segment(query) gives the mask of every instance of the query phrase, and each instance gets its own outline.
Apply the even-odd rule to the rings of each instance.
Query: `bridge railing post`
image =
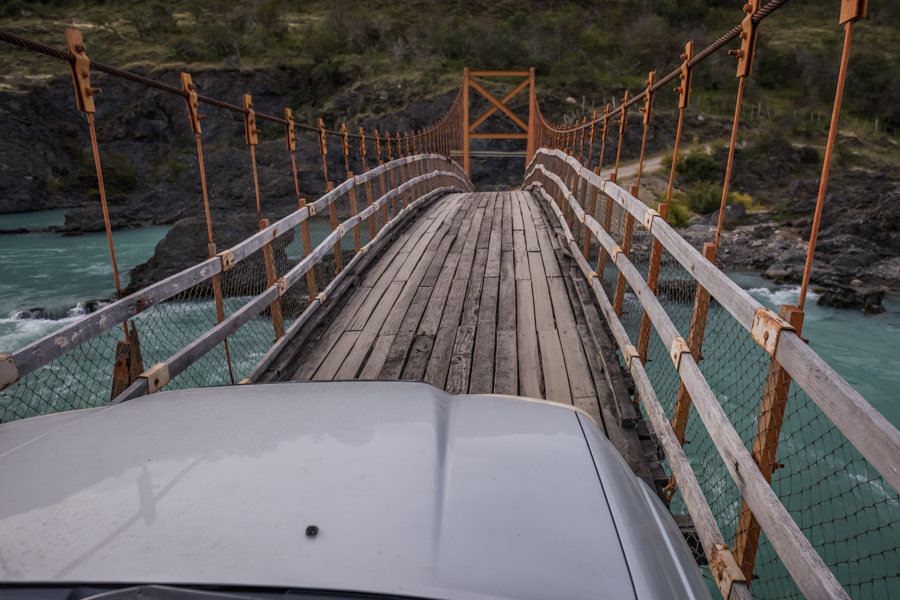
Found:
[[[778,445],[791,382],[791,377],[773,356],[769,362],[764,391],[752,448],[752,455],[767,483],[771,483],[772,475],[776,469],[784,466],[776,461]],[[752,579],[760,532],[760,525],[747,504],[746,500],[742,500],[734,544],[736,559],[748,582]],[[783,304],[780,308],[780,317],[789,323],[799,336],[802,328],[804,315],[803,311],[796,307]]]
[[[271,238],[266,241],[262,248],[266,274],[267,286],[275,285],[278,281],[278,277],[272,244],[275,238],[276,232],[273,231]],[[283,319],[280,301],[277,297],[269,306],[276,341],[284,335]],[[260,231],[270,226],[269,219],[264,218],[260,220]]]
[[[348,173],[348,179],[353,180],[354,184],[348,191],[350,210],[350,216],[355,217],[358,213],[357,194],[356,190],[358,185],[358,178],[353,175],[352,171]],[[354,251],[354,255],[359,253],[361,248],[361,244],[360,223],[356,223],[353,227]]]

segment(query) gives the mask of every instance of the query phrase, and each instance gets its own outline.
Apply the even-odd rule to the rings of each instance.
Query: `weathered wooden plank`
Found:
[[[472,325],[467,326],[461,326],[457,328],[453,349],[451,357],[445,390],[452,394],[459,394],[466,393],[468,389],[470,371],[476,326]]]
[[[476,326],[478,318],[479,302],[484,280],[483,278],[487,259],[487,248],[477,248],[475,251],[475,256],[471,271],[461,317],[461,325],[468,326]]]
[[[334,336],[353,326],[352,324],[358,317],[364,322],[363,310],[371,310],[358,304],[359,300],[367,302],[371,296],[371,290],[369,296],[357,293],[350,296],[324,332],[320,333],[317,341],[311,342],[306,339],[304,345],[313,348],[308,351],[302,351],[297,356],[301,359],[298,366],[291,370],[290,378],[296,380],[305,380],[309,379],[333,347],[337,340]],[[389,248],[377,263],[391,263],[392,265],[382,271],[383,278],[388,285],[400,263],[408,258],[408,254],[392,255],[391,251],[395,248],[405,249],[410,242],[419,242],[429,220],[425,219],[422,223],[413,223],[409,229],[399,234],[396,244]],[[373,256],[382,245],[388,243],[388,238],[384,238],[373,250]],[[362,259],[367,263],[370,259],[368,255],[357,256],[354,260]],[[378,292],[384,289],[383,282],[378,288]],[[444,209],[439,206],[434,209],[439,211]],[[380,264],[376,272],[381,269]]]
[[[524,227],[524,231],[526,247],[529,252],[540,251],[540,247],[535,224],[535,219],[537,215],[534,215],[531,208],[531,202],[533,202],[529,193],[521,192],[520,194],[521,200],[519,204],[522,216]]]
[[[375,307],[361,331],[354,346],[347,355],[339,371],[340,378],[346,379],[355,377],[372,348],[387,316],[404,286],[404,281],[392,281],[382,296],[379,303]]]
[[[291,379],[297,381],[311,380],[321,364],[325,361],[335,345],[366,298],[364,294],[352,293],[348,299],[344,308],[337,313],[331,323],[311,345],[311,350],[304,354],[304,358],[292,375]]]
[[[468,290],[468,283],[474,262],[475,244],[484,212],[484,208],[473,210],[470,205],[466,210],[466,225],[468,229],[464,244],[459,246],[455,243],[451,250],[451,256],[457,248],[460,252],[452,284],[440,319],[440,323],[425,374],[425,381],[443,389],[446,383],[457,329],[460,323],[462,310]]]
[[[501,248],[503,201],[499,197],[495,202],[489,242],[487,260],[485,272],[485,277],[499,277],[500,271]]]
[[[530,279],[530,269],[528,263],[528,254],[524,231],[518,230],[513,232],[513,252],[515,279]]]
[[[431,287],[417,287],[415,293],[397,330],[394,341],[379,375],[379,379],[399,379],[418,325],[421,316],[424,311],[432,291]]]
[[[516,326],[516,316],[515,312],[516,300],[516,285],[514,261],[514,256],[512,251],[506,251],[501,253],[501,263],[498,300],[500,309],[498,312],[497,327],[498,330],[515,330]]]
[[[460,254],[448,254],[438,277],[427,306],[419,324],[418,334],[434,336],[439,328],[444,311],[454,280],[454,275],[460,259]]]
[[[550,234],[549,234],[545,223],[540,222],[541,226],[537,228],[537,234],[540,246],[540,252],[544,267],[545,274],[548,278],[561,276]],[[540,216],[535,214],[536,219],[541,220]],[[556,236],[551,236],[555,240]]]
[[[561,277],[551,277],[548,281],[556,322],[558,333],[563,350],[572,396],[583,398],[592,396],[596,400],[597,396],[586,360],[585,353],[577,328],[569,296]]]
[[[402,372],[401,379],[418,381],[424,379],[425,373],[430,355],[434,344],[435,339],[435,335],[429,335],[417,334],[412,344],[405,364]]]
[[[497,303],[499,288],[499,277],[485,277],[480,301],[478,322],[477,326],[469,387],[469,393],[490,393],[493,389],[493,372],[495,358],[494,354],[496,337]]]
[[[496,335],[496,340],[493,393],[514,395],[518,395],[517,335],[515,330],[497,330]]]
[[[545,386],[545,396],[547,400],[571,405],[572,400],[565,362],[559,338],[556,330],[537,330],[541,359],[541,364]]]
[[[534,302],[534,312],[537,331],[555,329],[555,324],[550,294],[547,279],[544,272],[543,262],[539,252],[529,252],[528,254],[531,277],[531,290],[533,294]]]
[[[524,192],[514,192],[510,194],[512,204],[511,205],[512,209],[511,213],[512,219],[512,227],[514,231],[523,231],[524,235],[524,226],[522,214],[520,207],[520,205],[524,200]]]
[[[441,326],[435,335],[426,369],[423,379],[425,382],[441,389],[445,389],[449,369],[452,355],[453,347],[456,336],[457,326]]]
[[[389,334],[385,335],[379,335],[358,377],[361,380],[370,380],[377,379],[394,339],[394,334]]]
[[[519,380],[519,394],[527,397],[542,398],[537,332],[533,300],[531,281],[527,279],[520,279],[516,281],[517,291],[516,311],[517,315],[517,328],[516,332]]]
[[[360,334],[360,331],[344,331],[332,349],[311,378],[313,380],[330,380],[334,379],[346,356],[353,346]]]

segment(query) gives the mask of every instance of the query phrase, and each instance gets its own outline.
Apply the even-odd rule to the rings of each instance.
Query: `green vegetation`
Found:
[[[606,0],[588,5],[567,0],[544,3],[511,0],[443,2],[428,0],[315,0],[301,4],[278,0],[215,0],[208,2],[109,0],[88,3],[81,0],[9,1],[0,8],[0,27],[58,46],[63,45],[63,27],[75,23],[84,33],[89,55],[101,61],[146,72],[162,69],[234,66],[303,69],[309,84],[295,91],[292,101],[298,110],[322,115],[334,96],[352,90],[366,100],[341,109],[351,117],[394,110],[413,99],[457,88],[462,67],[501,69],[537,67],[541,92],[551,112],[565,97],[584,98],[598,105],[628,89],[640,89],[649,69],[667,72],[677,66],[684,42],[692,38],[699,49],[741,21],[741,2],[734,0]],[[769,111],[796,113],[797,106],[826,113],[832,99],[843,34],[838,22],[839,1],[794,0],[762,24],[753,78],[747,90],[747,106],[763,103]],[[900,128],[900,64],[900,8],[885,2],[869,6],[870,18],[856,29],[844,115],[882,117],[882,122]],[[735,92],[734,61],[722,53],[698,68],[694,80],[695,96],[727,105]],[[3,72],[36,78],[43,74],[65,74],[65,66],[36,55],[8,49],[0,54]],[[809,119],[794,118],[796,127],[813,128]],[[6,77],[5,85],[17,85],[13,77]]]

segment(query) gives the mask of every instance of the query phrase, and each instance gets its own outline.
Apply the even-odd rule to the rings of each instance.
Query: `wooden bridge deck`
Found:
[[[421,380],[452,393],[490,393],[520,395],[574,405],[588,413],[601,426],[638,475],[650,482],[654,479],[646,455],[652,451],[646,429],[630,399],[608,335],[584,279],[558,242],[555,222],[546,217],[529,192],[485,192],[445,196],[426,209],[356,276],[356,288],[298,340],[288,358],[262,380]]]

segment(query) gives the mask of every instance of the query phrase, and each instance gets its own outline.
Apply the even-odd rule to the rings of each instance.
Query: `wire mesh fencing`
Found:
[[[231,384],[244,381],[297,319],[326,300],[325,290],[331,289],[351,262],[390,230],[414,205],[443,193],[472,189],[458,164],[437,155],[420,155],[396,160],[346,182],[333,191],[212,259],[102,308],[84,321],[72,324],[9,355],[21,371],[17,381],[0,392],[0,420],[5,422],[42,414],[107,405],[113,398],[126,399],[164,386],[168,389]],[[114,391],[117,356],[125,339],[139,350],[138,364],[127,375],[130,391]],[[158,365],[165,365],[165,374],[157,386],[147,382]],[[386,191],[375,197],[370,183],[384,177]]]
[[[770,485],[781,504],[838,582],[853,597],[881,598],[900,594],[900,497],[876,466],[866,458],[804,388],[791,378],[744,323],[733,314],[738,303],[759,311],[758,303],[744,292],[733,298],[702,296],[709,292],[684,262],[685,253],[693,252],[695,260],[704,260],[682,240],[673,247],[672,238],[660,235],[651,215],[649,229],[642,220],[648,208],[622,189],[582,168],[572,186],[596,187],[599,192],[591,207],[591,195],[566,188],[567,176],[577,162],[560,151],[539,150],[525,181],[545,201],[558,205],[560,220],[571,239],[571,250],[584,253],[586,232],[591,222],[610,237],[605,246],[594,236],[584,258],[599,286],[632,345],[641,339],[648,307],[646,282],[651,271],[654,242],[660,243],[655,299],[678,334],[686,340],[703,340],[697,348],[690,347],[701,374],[745,450],[771,479]],[[754,595],[769,598],[800,598],[803,593],[762,527],[761,532],[740,485],[730,473],[713,433],[694,408],[684,378],[654,321],[640,363],[676,434],[683,440],[683,449],[719,529],[740,564],[749,564],[754,576],[749,585]],[[629,355],[637,350],[619,347],[622,367],[634,369]],[[623,278],[632,266],[641,280]],[[684,506],[677,492],[672,498],[673,508]],[[715,277],[728,279],[717,270]]]

